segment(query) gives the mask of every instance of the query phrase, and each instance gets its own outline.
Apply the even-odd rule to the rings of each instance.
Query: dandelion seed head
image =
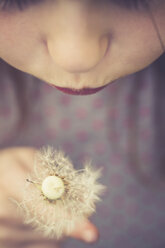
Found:
[[[55,200],[61,197],[63,194],[65,190],[64,184],[62,179],[60,177],[54,176],[50,176],[46,177],[42,183],[42,188],[41,186],[42,192],[47,199],[50,200]]]
[[[58,239],[65,235],[67,235],[73,231],[77,222],[81,222],[95,212],[96,208],[96,202],[100,201],[100,197],[106,188],[103,185],[98,183],[97,181],[101,175],[101,171],[92,169],[91,163],[87,162],[82,170],[75,170],[69,158],[65,156],[64,152],[55,150],[51,147],[44,148],[43,148],[37,152],[34,163],[34,172],[27,180],[24,194],[24,198],[20,205],[25,217],[25,222],[32,225],[37,229],[45,234],[45,236],[53,237]]]

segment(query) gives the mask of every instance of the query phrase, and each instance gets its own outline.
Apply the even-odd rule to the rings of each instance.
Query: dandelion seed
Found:
[[[34,175],[27,179],[27,184],[25,189],[23,202],[20,204],[25,216],[25,222],[32,225],[37,229],[43,232],[46,236],[53,237],[58,239],[65,235],[67,235],[73,231],[77,222],[79,223],[92,214],[96,209],[95,205],[97,201],[100,201],[100,195],[105,191],[105,187],[97,182],[101,174],[101,170],[92,170],[90,161],[84,165],[84,169],[76,171],[68,157],[61,151],[57,151],[50,147],[46,147],[37,152],[34,165]]]

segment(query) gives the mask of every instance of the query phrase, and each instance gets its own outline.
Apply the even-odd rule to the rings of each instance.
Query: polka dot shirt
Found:
[[[101,181],[107,188],[106,192],[102,198],[102,202],[98,203],[96,213],[90,218],[98,228],[100,233],[100,240],[93,246],[96,248],[165,248],[165,196],[163,188],[154,186],[157,183],[150,183],[150,180],[156,182],[158,175],[156,165],[156,160],[159,149],[155,150],[155,133],[154,128],[156,124],[153,117],[155,84],[155,78],[150,67],[141,72],[126,77],[111,84],[98,93],[87,96],[73,96],[62,93],[41,81],[31,76],[11,68],[4,70],[3,62],[0,63],[0,72],[3,68],[3,73],[0,80],[0,147],[3,148],[10,146],[31,146],[39,148],[45,145],[52,145],[56,149],[63,149],[67,155],[71,158],[76,168],[82,168],[84,163],[88,158],[92,159],[93,165],[97,168],[102,168],[102,176]],[[91,246],[68,238],[64,243],[62,247],[82,248]]]

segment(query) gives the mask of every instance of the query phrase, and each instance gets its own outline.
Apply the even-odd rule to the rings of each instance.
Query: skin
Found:
[[[80,89],[88,87],[93,88],[102,86],[112,82],[119,78],[138,71],[146,67],[158,58],[164,52],[159,40],[148,11],[140,10],[130,10],[106,1],[100,0],[44,0],[39,3],[34,5],[30,5],[22,12],[15,8],[4,11],[0,8],[0,58],[21,71],[26,72],[48,83],[62,87],[67,87],[75,89]],[[40,248],[46,247],[49,248],[54,247],[54,240],[47,240],[29,228],[24,226],[22,218],[16,214],[16,208],[8,201],[9,197],[16,198],[21,201],[20,186],[16,183],[21,180],[22,188],[26,179],[27,172],[30,173],[33,162],[34,149],[25,148],[16,148],[12,150],[6,149],[0,152],[1,177],[0,188],[0,226],[1,230],[0,239],[0,243],[3,247]],[[156,22],[163,42],[165,42],[165,14],[164,16],[165,6],[164,1],[157,1],[156,5],[150,6]],[[87,220],[83,225],[77,227],[74,233],[70,234],[71,237],[77,238],[85,241],[83,234],[84,231],[90,230],[95,237],[94,240],[98,238],[98,230],[92,223]],[[12,187],[8,187],[8,183],[12,179]],[[24,246],[21,242],[21,238],[26,241]]]
[[[8,63],[18,69],[33,75],[48,83],[62,87],[67,87],[75,89],[80,89],[88,87],[93,88],[105,85],[121,77],[138,71],[146,67],[158,58],[163,52],[160,42],[148,12],[143,10],[131,10],[114,4],[107,1],[79,0],[43,0],[36,4],[32,4],[25,8],[22,12],[15,8],[9,11],[0,11],[0,57]],[[165,33],[164,29],[165,19],[164,13],[165,9],[164,1],[160,1],[160,3],[151,7],[163,41],[165,41]]]

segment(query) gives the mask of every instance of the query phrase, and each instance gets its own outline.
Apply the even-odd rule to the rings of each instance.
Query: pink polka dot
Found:
[[[74,147],[73,148],[73,143],[69,142],[65,142],[62,147],[63,147],[63,150],[67,153],[71,153],[73,151]]]
[[[145,106],[147,107],[143,107],[140,111],[141,118],[142,116],[144,118],[149,116],[150,112],[151,111],[149,107]]]
[[[121,172],[118,172],[114,173],[109,176],[109,180],[111,184],[112,185],[114,186],[112,187],[122,187],[123,182],[123,178],[122,174],[119,173]]]
[[[128,197],[129,195],[129,198],[133,198],[132,197],[134,198],[139,196],[140,194],[139,188],[135,185],[131,184],[127,184],[126,189],[126,193]]]
[[[80,108],[76,110],[76,116],[80,119],[82,120],[86,118],[87,114],[87,113],[86,109],[82,108]]]
[[[82,153],[78,156],[77,160],[81,163],[85,163],[86,161],[86,160],[90,159],[90,155],[86,152],[87,153]]]
[[[118,111],[114,108],[115,109],[111,109],[108,113],[109,118],[112,119],[117,119],[118,117]]]
[[[57,135],[56,134],[56,130],[54,129],[49,128],[47,131],[46,136],[51,139],[53,139],[51,138],[55,139]]]
[[[151,208],[151,205],[154,205],[154,199],[152,194],[145,194],[142,196],[142,200],[143,204],[148,206],[149,204]]]
[[[150,227],[151,230],[155,225],[156,221],[157,223],[157,219],[155,213],[155,212],[150,209],[145,210],[147,209],[143,210],[143,211],[139,217],[141,221],[141,222],[145,223],[145,225]]]
[[[33,137],[35,140],[36,145],[41,146],[45,143],[44,137],[42,137],[38,134]]]
[[[108,134],[108,138],[110,141],[110,142],[114,141],[112,142],[117,142],[120,137],[119,134],[114,131],[115,132],[112,132]]]
[[[106,218],[109,217],[110,213],[110,209],[109,206],[101,204],[102,205],[98,205],[97,207],[97,211],[101,213],[102,218]]]
[[[97,109],[101,108],[102,106],[103,108],[104,103],[102,99],[100,98],[98,98],[94,100],[93,103],[93,107]]]
[[[11,134],[11,131],[10,131],[6,129],[6,133],[4,133],[0,132],[0,140],[1,142],[5,142],[9,140],[10,141],[12,139],[14,131],[13,133],[13,129]]]
[[[46,108],[45,113],[45,114],[49,117],[53,115],[55,115],[56,111],[56,109],[57,108],[50,106]]]
[[[132,128],[133,124],[133,120],[129,118],[127,118],[127,119],[123,121],[123,128]]]
[[[88,140],[89,136],[87,132],[82,130],[82,131],[77,132],[76,136],[79,141],[82,142],[86,142]]]
[[[103,240],[108,240],[110,236],[111,237],[113,235],[113,231],[114,231],[112,226],[104,224],[104,226],[102,226],[102,231],[101,236]],[[101,246],[99,247],[103,247],[105,246]]]
[[[141,154],[141,158],[143,161],[143,169],[145,172],[147,168],[147,171],[151,168],[149,164],[153,161],[150,160],[152,160],[152,156],[149,152],[145,151]]]
[[[122,195],[114,195],[112,201],[113,207],[115,207],[115,209],[122,209],[125,205],[125,197]]]
[[[145,235],[143,237],[142,235],[143,242],[145,242],[146,244],[146,242],[151,244],[155,243],[155,241],[160,239],[161,238],[158,231],[157,230],[154,232],[150,230],[149,231],[145,231]],[[163,244],[163,247],[159,247],[162,248],[165,246]]]
[[[121,158],[120,154],[112,154],[114,155],[110,157],[109,160],[110,160],[112,164],[116,166],[117,165],[121,165]]]
[[[140,227],[142,226],[138,223],[133,223],[135,224],[131,226],[128,230],[128,232],[135,236],[141,236],[141,235],[143,231],[143,227]]]
[[[66,95],[61,95],[60,100],[61,104],[65,106],[68,106],[70,104],[71,100],[70,96]]]
[[[145,222],[145,224],[150,226],[151,227],[155,221],[156,217],[155,218],[155,213],[149,209],[147,210],[145,210],[142,212],[140,217],[143,222]]]
[[[92,125],[95,130],[99,130],[103,128],[104,126],[104,122],[101,120],[95,120]]]
[[[64,118],[66,119],[62,119],[60,123],[60,126],[61,128],[66,130],[70,128],[71,125],[70,120],[70,119]]]
[[[135,217],[136,218],[139,213],[139,209],[136,203],[133,202],[127,199],[126,203],[127,203],[125,210],[126,213],[130,215],[129,216],[132,218]]]
[[[10,108],[6,106],[5,108],[1,109],[0,110],[0,115],[4,117],[4,118],[8,117],[11,113],[11,109]]]
[[[130,244],[130,238],[128,236],[124,236],[123,232],[120,236],[116,235],[118,236],[115,236],[115,248],[117,247],[121,247],[119,248],[123,247],[126,248],[124,247],[129,248],[137,248],[137,246],[135,246],[132,244]]]
[[[121,229],[122,228],[125,226],[125,220],[124,215],[123,215],[119,213],[119,214],[114,216],[111,221],[111,224],[113,227]]]
[[[130,104],[128,105],[133,104],[134,104],[134,102],[135,100],[133,95],[130,95],[126,96],[126,97],[125,101],[126,99],[126,104]]]
[[[143,129],[140,133],[141,137],[143,137],[143,139],[148,140],[150,138],[151,134],[151,130],[147,128],[148,129]]]
[[[42,117],[40,113],[35,113],[32,117],[32,121],[33,121],[38,124],[39,123],[42,121]]]
[[[95,145],[95,150],[96,154],[100,154],[101,155],[105,153],[106,151],[106,147],[104,143],[99,143]]]

